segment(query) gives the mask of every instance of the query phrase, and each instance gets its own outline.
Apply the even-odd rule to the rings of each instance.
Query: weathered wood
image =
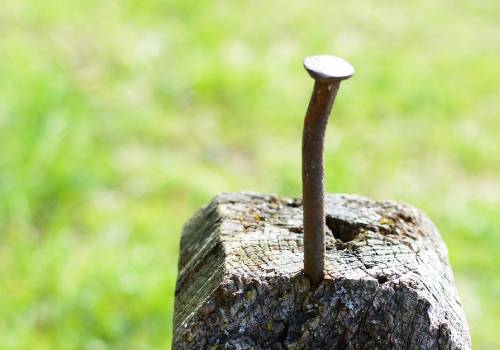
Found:
[[[221,194],[187,223],[182,234],[174,318],[174,349],[470,349],[470,336],[448,262],[446,248],[432,222],[421,212],[409,206],[391,201],[377,202],[356,195],[327,195],[325,206],[327,229],[327,277],[318,287],[313,287],[302,274],[303,260],[302,208],[299,200],[256,194]]]

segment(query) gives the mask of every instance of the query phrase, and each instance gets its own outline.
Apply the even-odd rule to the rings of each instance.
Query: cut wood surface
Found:
[[[327,272],[325,280],[318,286],[312,286],[303,275],[303,242],[302,209],[300,200],[253,193],[227,193],[218,196],[187,223],[182,234],[174,318],[174,349],[470,349],[470,335],[448,261],[446,248],[436,228],[426,216],[413,207],[391,201],[378,202],[356,195],[327,195],[325,206],[327,229]]]

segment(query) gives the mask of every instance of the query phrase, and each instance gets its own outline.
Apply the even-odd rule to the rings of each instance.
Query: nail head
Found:
[[[313,79],[325,82],[334,82],[350,78],[354,73],[354,69],[350,63],[339,57],[328,55],[307,56],[304,61],[304,67]]]

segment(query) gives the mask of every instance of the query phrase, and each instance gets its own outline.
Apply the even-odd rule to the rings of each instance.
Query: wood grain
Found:
[[[326,222],[327,276],[319,286],[313,287],[303,275],[303,243],[302,208],[300,200],[253,193],[229,193],[219,195],[206,207],[202,209],[186,224],[182,235],[175,306],[173,349],[470,349],[470,336],[448,261],[446,248],[436,228],[423,213],[407,205],[390,201],[378,202],[356,195],[327,195],[325,205]]]

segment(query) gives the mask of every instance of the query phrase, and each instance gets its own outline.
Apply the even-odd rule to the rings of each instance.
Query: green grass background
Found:
[[[171,340],[173,305],[179,235],[184,221],[219,192],[248,190],[300,196],[300,147],[303,118],[313,84],[302,67],[302,58],[313,53],[333,53],[348,59],[356,67],[356,76],[341,87],[328,132],[326,150],[327,188],[329,192],[355,192],[379,199],[396,199],[414,204],[429,214],[444,235],[476,349],[500,349],[500,182],[500,104],[500,3],[496,0],[466,1],[280,1],[185,1],[135,0],[116,1],[2,0],[0,12],[0,349],[167,349]]]

